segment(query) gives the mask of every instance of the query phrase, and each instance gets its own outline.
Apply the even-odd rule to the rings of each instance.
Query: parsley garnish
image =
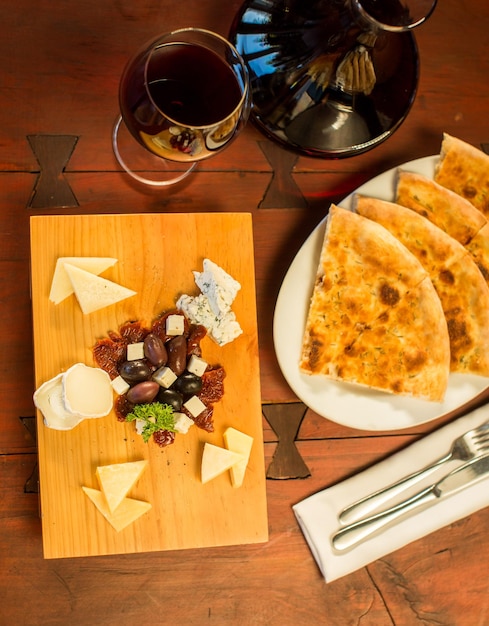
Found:
[[[170,405],[157,402],[146,404],[139,404],[135,405],[133,411],[126,416],[126,420],[130,422],[136,420],[141,420],[143,423],[142,435],[144,442],[147,442],[153,433],[162,430],[166,430],[172,432],[176,432],[174,426],[175,422],[174,417],[174,410]]]

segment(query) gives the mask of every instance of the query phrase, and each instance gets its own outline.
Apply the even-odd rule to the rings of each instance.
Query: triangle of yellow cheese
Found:
[[[235,429],[230,426],[223,434],[224,441],[227,448],[232,451],[242,455],[243,459],[230,467],[231,480],[233,487],[239,487],[243,484],[244,478],[249,460],[251,450],[253,443],[253,437]]]
[[[127,498],[122,501],[115,512],[110,512],[104,494],[99,490],[88,488],[83,486],[82,489],[104,517],[113,527],[118,533],[131,524],[149,510],[151,509],[151,504],[143,501]]]
[[[243,459],[242,455],[238,454],[237,453],[206,442],[204,446],[201,468],[201,480],[203,485],[231,468],[235,464]]]
[[[58,304],[73,293],[73,288],[70,280],[65,268],[66,263],[97,275],[101,273],[116,263],[118,259],[107,257],[60,257],[57,260],[51,286],[49,298],[54,304]]]
[[[101,490],[105,496],[110,513],[114,513],[137,481],[146,467],[147,460],[136,461],[124,463],[101,466],[97,467],[96,472],[97,479]]]
[[[136,292],[116,283],[86,271],[65,262],[64,266],[72,285],[75,294],[83,313],[88,314],[113,304],[137,294]]]

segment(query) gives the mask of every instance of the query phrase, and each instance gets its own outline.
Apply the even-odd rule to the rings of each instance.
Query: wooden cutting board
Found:
[[[207,337],[202,342],[203,358],[211,364],[221,364],[226,370],[224,398],[215,405],[213,434],[192,427],[187,435],[177,435],[174,445],[162,448],[152,442],[144,443],[131,424],[118,422],[113,413],[101,419],[85,420],[70,432],[48,429],[38,413],[38,434],[41,508],[44,552],[45,558],[114,554],[265,542],[268,536],[259,370],[252,226],[251,215],[242,213],[213,213],[209,214],[150,214],[42,216],[31,217],[31,265],[36,387],[78,362],[94,366],[92,348],[96,340],[129,320],[142,320],[148,324],[161,313],[172,308],[181,293],[198,295],[192,271],[202,271],[203,258],[209,258],[230,273],[242,286],[232,307],[244,333],[230,344],[220,347]],[[49,301],[50,286],[57,258],[63,256],[92,256],[115,257],[119,261],[101,275],[136,291],[138,295],[89,315],[82,314],[74,295],[57,305]],[[82,486],[98,488],[95,472],[98,465],[148,459],[148,468],[128,496],[152,503],[151,510],[121,532],[116,532],[82,491]],[[254,443],[244,485],[233,489],[228,472],[203,486],[200,480],[200,465],[204,441],[223,446],[223,432],[230,425],[252,436]]]

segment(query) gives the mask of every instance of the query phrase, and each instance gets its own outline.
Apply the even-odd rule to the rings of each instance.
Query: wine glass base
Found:
[[[112,134],[112,143],[115,156],[122,169],[139,183],[153,187],[166,187],[182,181],[195,169],[198,163],[178,162],[170,161],[154,155],[137,142],[122,121],[120,114],[115,123]]]

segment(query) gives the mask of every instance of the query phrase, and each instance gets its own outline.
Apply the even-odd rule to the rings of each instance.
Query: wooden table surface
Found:
[[[383,458],[455,416],[451,415],[425,426],[400,432],[368,432],[346,428],[314,414],[299,402],[283,378],[275,358],[271,333],[274,304],[283,276],[303,241],[325,214],[331,201],[337,201],[373,176],[408,160],[437,153],[444,130],[477,146],[489,146],[489,4],[484,0],[442,0],[430,20],[415,32],[422,64],[417,98],[405,123],[388,141],[362,156],[336,161],[307,159],[282,150],[263,137],[251,124],[226,152],[200,165],[187,184],[169,191],[146,191],[134,185],[116,165],[109,136],[117,113],[118,80],[126,60],[141,43],[163,31],[190,25],[208,28],[227,35],[240,1],[100,0],[5,0],[1,3],[0,170],[1,425],[0,436],[0,624],[7,626],[97,625],[301,625],[318,624],[371,626],[425,624],[468,626],[488,624],[489,518],[484,510],[399,550],[342,579],[325,584],[293,515],[291,505]],[[254,225],[257,299],[270,539],[266,544],[132,555],[52,560],[43,559],[37,487],[31,306],[29,292],[29,216],[66,213],[187,212],[197,211],[251,211]],[[298,427],[295,465],[290,471],[277,456],[277,424],[283,416]]]

